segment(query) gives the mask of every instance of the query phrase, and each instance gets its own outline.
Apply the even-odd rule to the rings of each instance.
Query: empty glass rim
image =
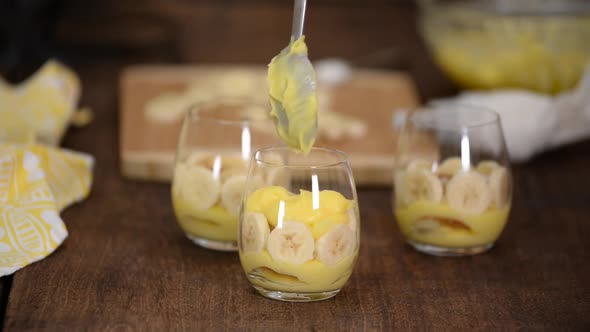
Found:
[[[334,167],[342,165],[349,165],[349,160],[348,155],[344,152],[338,149],[318,146],[314,146],[306,156],[306,157],[310,157],[314,152],[319,153],[326,153],[337,158],[337,160],[328,162],[309,165],[285,164],[280,164],[276,162],[265,160],[261,156],[261,154],[274,152],[281,153],[281,152],[303,156],[303,154],[294,150],[287,146],[282,145],[274,146],[265,147],[255,151],[253,155],[253,161],[270,166],[286,168],[301,169],[317,169]]]
[[[410,121],[417,127],[447,130],[455,130],[459,128],[466,129],[472,129],[485,126],[499,124],[500,120],[499,114],[495,111],[486,107],[466,103],[446,102],[431,102],[424,107],[411,110],[409,116]]]
[[[192,120],[197,119],[200,121],[205,121],[223,125],[244,126],[255,123],[267,123],[273,121],[270,117],[266,119],[229,119],[222,117],[217,117],[211,114],[203,114],[199,115],[199,110],[216,105],[229,104],[256,106],[270,110],[270,109],[267,105],[255,101],[246,97],[221,97],[211,100],[197,102],[193,103],[187,107],[186,115],[187,119]]]

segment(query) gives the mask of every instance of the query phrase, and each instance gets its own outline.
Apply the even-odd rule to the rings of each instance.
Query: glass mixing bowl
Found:
[[[585,0],[474,0],[468,1],[420,0],[421,11],[420,24],[421,32],[441,69],[453,80],[462,87],[471,89],[522,88],[553,94],[573,88],[579,80],[590,57],[590,2]]]

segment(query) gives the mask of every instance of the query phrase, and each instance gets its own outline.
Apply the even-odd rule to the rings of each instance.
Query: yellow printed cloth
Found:
[[[30,78],[18,84],[13,85],[6,82],[0,77],[0,141],[21,142],[25,143],[40,142],[52,145],[58,145],[70,123],[74,118],[75,112],[80,94],[80,81],[76,74],[69,68],[54,60],[49,60],[34,74]]]
[[[62,209],[87,197],[91,188],[94,159],[91,155],[40,145],[0,144],[0,276],[11,274],[23,267],[50,255],[69,235],[59,213]]]

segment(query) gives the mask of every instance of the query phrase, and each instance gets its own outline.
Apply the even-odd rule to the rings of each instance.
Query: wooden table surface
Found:
[[[69,130],[64,146],[96,155],[95,183],[89,199],[63,212],[70,236],[54,254],[2,280],[2,299],[5,305],[4,327],[10,330],[44,329],[51,330],[227,330],[240,329],[263,330],[438,330],[582,330],[590,327],[590,141],[543,155],[529,163],[515,167],[515,196],[509,223],[494,249],[483,255],[464,258],[436,258],[417,253],[404,243],[391,214],[390,189],[359,189],[362,229],[360,256],[352,277],[341,293],[332,299],[318,303],[292,304],[268,300],[256,294],[247,282],[236,254],[209,251],[197,247],[184,237],[173,216],[168,185],[130,181],[122,178],[119,172],[116,79],[118,66],[99,65],[79,68],[86,85],[84,102],[96,111],[96,121],[86,128]]]
[[[323,330],[590,330],[590,140],[545,154],[528,163],[514,167],[515,189],[513,207],[508,225],[494,248],[486,254],[463,258],[435,258],[418,253],[405,244],[391,213],[390,188],[359,188],[362,229],[360,256],[351,280],[335,298],[317,303],[295,304],[272,301],[257,295],[249,285],[241,268],[237,254],[214,252],[198,248],[184,237],[174,218],[168,185],[127,180],[120,176],[118,150],[118,109],[117,82],[122,63],[100,61],[73,65],[82,77],[84,89],[82,104],[92,106],[96,119],[85,129],[70,129],[63,145],[68,148],[91,153],[96,157],[95,180],[90,197],[61,214],[71,235],[53,255],[0,280],[0,308],[5,330],[139,330],[276,330],[280,331]],[[417,81],[421,96],[426,99],[453,91],[452,87],[425,57],[423,47],[408,42],[402,29],[393,35],[409,54],[405,56],[408,69]],[[395,2],[371,1],[383,7],[384,11],[366,10],[372,14],[365,21],[396,16],[394,21],[405,27],[411,19],[411,9],[393,7]],[[350,14],[328,17],[337,27],[351,21],[358,9],[356,1],[346,1]],[[315,45],[326,56],[331,47],[316,38]],[[384,32],[372,43],[376,45],[391,35]],[[270,55],[275,45],[255,51]],[[282,2],[280,12],[287,16],[291,9]],[[271,16],[272,12],[260,7],[255,13]],[[215,58],[216,52],[212,51],[203,57]],[[364,34],[350,35],[362,41]],[[169,2],[174,7],[182,2]]]

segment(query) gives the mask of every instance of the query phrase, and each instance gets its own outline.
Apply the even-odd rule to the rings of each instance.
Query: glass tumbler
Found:
[[[338,150],[314,147],[307,156],[294,152],[287,147],[271,147],[257,151],[251,159],[240,219],[239,246],[240,260],[248,280],[259,293],[268,298],[285,301],[300,302],[323,300],[336,295],[343,287],[351,275],[359,251],[360,229],[358,203],[352,171],[346,155]]]
[[[238,221],[244,186],[246,182],[248,163],[252,152],[258,148],[276,143],[276,136],[272,122],[267,116],[268,112],[267,108],[246,100],[234,99],[221,99],[216,101],[199,104],[190,108],[186,114],[180,134],[176,155],[171,195],[176,219],[188,238],[198,245],[210,249],[226,251],[237,251]]]
[[[404,126],[398,139],[394,171],[393,211],[399,227],[407,242],[420,252],[442,256],[458,256],[478,254],[486,251],[492,247],[506,225],[510,209],[512,196],[512,180],[507,151],[498,114],[490,110],[465,105],[451,104],[439,104],[411,111],[407,115]]]

